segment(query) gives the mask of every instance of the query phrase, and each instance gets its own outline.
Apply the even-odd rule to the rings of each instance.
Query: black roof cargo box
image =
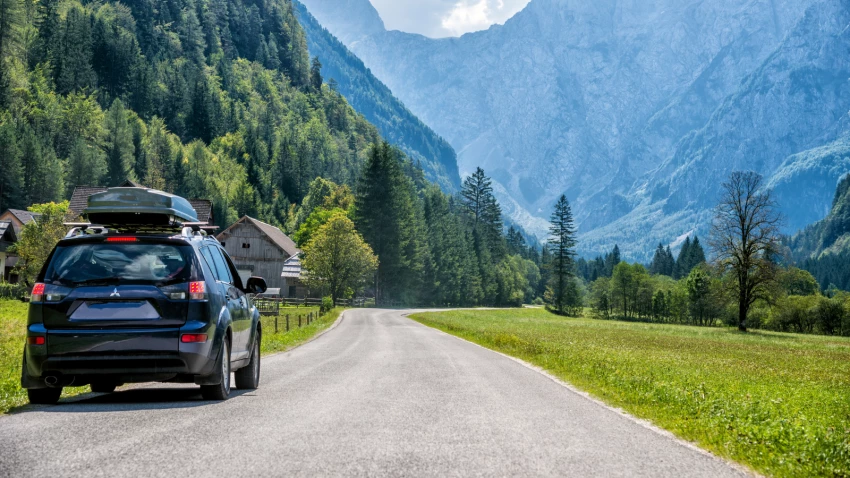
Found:
[[[125,187],[111,188],[104,192],[93,194],[88,199],[88,207],[82,212],[90,223],[104,225],[127,225],[166,226],[178,223],[194,223],[198,222],[197,214],[187,199],[164,192],[147,188]]]

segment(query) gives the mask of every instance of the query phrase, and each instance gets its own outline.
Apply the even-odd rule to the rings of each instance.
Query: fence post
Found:
[[[290,330],[290,315],[288,314],[286,314],[286,331],[289,332]]]
[[[302,315],[300,314],[298,314],[298,323],[299,329],[302,325]]]
[[[275,323],[274,321],[275,329],[275,334],[279,333],[278,332],[278,316],[275,316]]]

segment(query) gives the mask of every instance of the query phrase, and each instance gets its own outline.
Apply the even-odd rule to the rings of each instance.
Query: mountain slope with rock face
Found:
[[[848,89],[848,3],[844,0],[665,0],[625,1],[535,0],[504,25],[455,38],[437,40],[395,31],[366,31],[351,23],[333,21],[334,0],[303,0],[312,13],[334,34],[351,39],[349,46],[406,105],[457,149],[461,174],[483,166],[504,192],[501,202],[512,202],[512,216],[529,231],[542,235],[554,199],[565,193],[573,204],[586,253],[606,250],[618,241],[629,256],[641,259],[659,242],[670,243],[688,232],[706,232],[721,181],[734,169],[755,169],[766,176],[787,215],[789,231],[819,219],[828,211],[834,187],[846,166],[840,161],[825,165],[834,156],[819,153],[845,136],[850,96]],[[369,0],[348,0],[354,15],[375,15]],[[796,192],[804,189],[807,205],[801,206]]]
[[[336,87],[356,110],[377,127],[383,137],[401,149],[416,162],[420,164],[429,180],[439,185],[445,191],[451,192],[459,190],[460,184],[456,153],[450,144],[423,123],[394,96],[391,91],[366,68],[364,64],[314,18],[301,3],[295,0],[293,4],[305,33],[310,54],[318,58],[322,64],[322,73],[326,78],[334,80]],[[383,30],[383,23],[374,11],[374,16],[358,17],[343,14],[354,0],[348,0],[332,11],[335,21],[349,21],[364,25],[365,32]]]

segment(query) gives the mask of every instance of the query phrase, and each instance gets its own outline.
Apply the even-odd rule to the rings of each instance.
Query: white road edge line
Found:
[[[524,367],[540,374],[576,395],[595,404],[619,415],[624,418],[660,435],[672,440],[679,445],[703,455],[721,461],[736,470],[749,476],[760,477],[764,476],[745,466],[716,455],[704,449],[693,443],[679,437],[669,431],[659,427],[648,421],[634,416],[619,408],[609,405],[586,392],[557,377],[540,367],[520,359],[495,350],[424,324],[409,317],[412,314],[416,314],[424,312],[410,312],[401,315],[413,322],[442,334],[504,357]]]

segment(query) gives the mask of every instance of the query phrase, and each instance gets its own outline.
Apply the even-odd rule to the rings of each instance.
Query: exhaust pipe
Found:
[[[47,385],[51,387],[55,387],[58,383],[59,381],[58,377],[54,375],[49,375],[51,376],[47,376],[44,380]]]

